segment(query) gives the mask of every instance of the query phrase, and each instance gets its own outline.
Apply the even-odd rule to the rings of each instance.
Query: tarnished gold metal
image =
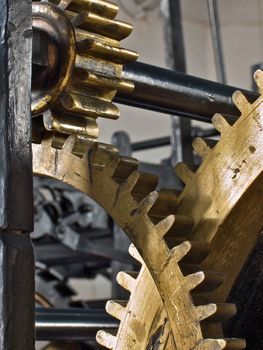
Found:
[[[232,127],[222,116],[216,115],[213,120],[214,125],[221,134],[221,138],[217,145],[199,138],[194,141],[194,149],[203,159],[202,164],[194,174],[184,163],[177,166],[177,172],[186,185],[179,198],[171,191],[166,190],[156,191],[158,180],[155,176],[138,172],[138,163],[135,159],[120,157],[116,148],[94,142],[98,134],[96,120],[99,116],[114,119],[118,116],[118,110],[111,102],[118,89],[130,90],[133,84],[121,80],[122,64],[135,59],[137,55],[119,47],[119,41],[130,33],[131,26],[114,20],[118,10],[118,6],[103,0],[51,0],[52,6],[57,7],[70,21],[74,29],[75,42],[74,49],[76,53],[70,79],[62,93],[43,118],[44,126],[55,134],[41,136],[33,147],[35,174],[55,178],[71,185],[95,199],[123,229],[131,239],[139,253],[132,246],[131,253],[143,265],[137,278],[133,273],[121,273],[118,277],[119,284],[131,292],[129,303],[111,302],[107,303],[107,311],[121,321],[117,335],[100,332],[97,337],[100,344],[112,350],[133,349],[137,350],[154,349],[190,350],[245,349],[244,340],[223,338],[220,322],[235,314],[235,307],[225,302],[240,271],[256,242],[263,223],[261,212],[262,201],[261,184],[263,164],[262,156],[263,148],[263,100],[262,96],[251,106],[240,92],[234,93],[234,100],[242,115]],[[259,88],[263,94],[263,72],[257,71],[256,78]],[[50,50],[56,54],[55,47]],[[81,140],[85,140],[83,148]]]
[[[233,100],[242,114],[232,127],[223,116],[216,114],[213,119],[214,126],[222,134],[219,142],[211,149],[203,139],[194,140],[194,147],[196,151],[203,159],[202,164],[194,174],[182,164],[177,167],[178,174],[186,185],[178,201],[178,213],[182,215],[187,214],[194,219],[194,228],[190,238],[210,243],[211,252],[206,260],[202,264],[202,268],[212,268],[224,273],[226,277],[221,287],[213,293],[213,300],[223,303],[227,298],[243,266],[256,243],[263,226],[263,219],[261,211],[262,204],[263,156],[263,75],[262,71],[256,71],[255,76],[261,95],[255,103],[250,104],[242,93],[238,91],[233,95]]]
[[[56,144],[55,139],[63,139],[57,135],[77,135],[83,139],[93,140],[97,139],[99,131],[96,119],[100,117],[114,119],[119,118],[119,110],[112,102],[117,91],[132,91],[134,87],[133,83],[126,81],[122,79],[122,65],[137,60],[138,54],[120,47],[120,41],[129,35],[133,26],[115,19],[119,7],[107,1],[101,0],[48,0],[50,1],[33,2],[33,25],[35,29],[47,36],[48,61],[47,66],[33,84],[32,109],[33,115],[44,114],[43,121],[46,129],[56,135],[52,146],[61,147],[60,143]],[[33,119],[33,128],[38,128],[38,123]]]
[[[34,169],[35,174],[59,179],[84,192],[99,203],[125,231],[134,243],[142,257],[153,278],[150,277],[148,270],[140,275],[140,279],[134,283],[131,302],[126,308],[118,303],[108,305],[108,310],[123,322],[128,322],[127,315],[133,314],[134,318],[130,320],[131,324],[129,330],[125,325],[127,341],[122,334],[120,338],[109,334],[99,333],[98,340],[110,349],[123,349],[124,343],[127,349],[139,349],[153,341],[158,334],[160,322],[169,318],[170,330],[164,326],[163,344],[168,348],[184,350],[197,349],[221,349],[234,344],[236,349],[244,349],[244,342],[240,340],[214,339],[204,339],[200,322],[212,316],[218,322],[222,316],[229,317],[233,315],[233,305],[217,305],[206,302],[202,305],[195,306],[191,296],[192,290],[208,292],[217,288],[220,283],[221,279],[207,271],[208,278],[204,282],[205,274],[199,271],[200,254],[204,253],[204,248],[193,249],[193,254],[187,254],[191,247],[189,242],[180,243],[176,235],[179,231],[183,237],[192,229],[193,221],[189,218],[184,216],[176,215],[177,205],[177,196],[172,192],[167,190],[155,191],[158,181],[156,176],[139,172],[137,160],[130,158],[120,157],[117,150],[111,146],[95,143],[90,143],[85,154],[79,158],[72,153],[75,146],[75,138],[70,136],[65,143],[62,149],[55,149],[51,147],[52,140],[45,140],[40,144],[33,145]],[[139,319],[140,314],[133,309],[136,304],[145,311],[145,318]],[[144,298],[149,296],[151,290],[152,305],[151,310],[147,309],[148,303]],[[179,261],[187,260],[188,255],[188,264],[179,267]],[[148,326],[146,333],[141,333],[145,322]],[[151,320],[156,321],[155,327],[149,327]],[[133,292],[138,294],[135,303],[133,299]],[[170,249],[165,241],[169,241]]]

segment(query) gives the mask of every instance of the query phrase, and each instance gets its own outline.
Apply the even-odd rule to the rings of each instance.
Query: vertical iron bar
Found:
[[[186,64],[183,31],[180,0],[163,0],[167,2],[166,11],[165,15],[166,19],[166,35],[168,47],[168,64],[175,70],[186,74]],[[193,155],[191,145],[192,142],[191,137],[191,119],[178,118],[177,116],[172,116],[172,135],[171,139],[172,151],[172,164],[175,164],[180,161],[193,162]]]
[[[214,51],[215,62],[217,77],[218,82],[225,84],[226,84],[226,78],[224,60],[222,44],[221,37],[220,23],[219,19],[218,8],[217,0],[208,0],[208,6],[210,22],[212,38],[213,45]]]
[[[0,350],[33,350],[35,346],[34,341],[34,262],[33,251],[29,235],[33,226],[32,166],[31,145],[31,117],[30,113],[32,32],[31,15],[31,0],[0,0],[0,37],[0,74],[1,78],[0,89],[0,214]]]

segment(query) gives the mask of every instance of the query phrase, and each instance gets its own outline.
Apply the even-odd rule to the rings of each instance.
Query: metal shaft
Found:
[[[232,94],[239,88],[229,86],[192,76],[142,63],[137,62],[125,66],[123,74],[124,77],[134,82],[135,88],[131,94],[118,94],[115,100],[116,102],[132,106],[151,110],[168,114],[172,114],[205,122],[210,123],[212,116],[216,113],[220,113],[239,117],[240,113],[232,101]],[[254,102],[259,96],[256,92],[246,91],[241,89],[250,102]]]
[[[50,309],[42,310],[41,309],[36,311],[36,336],[37,340],[54,341],[65,341],[69,340],[80,341],[84,341],[90,339],[95,339],[96,333],[102,329],[109,331],[118,329],[118,322],[104,312],[99,311],[79,310],[75,309],[63,310]]]
[[[209,14],[212,39],[214,51],[215,63],[217,75],[217,80],[222,83],[226,84],[226,78],[224,60],[222,43],[221,36],[220,24],[218,10],[218,5],[217,0],[207,0],[208,2],[208,6]]]
[[[32,27],[31,20],[31,0],[0,0],[0,25],[1,29],[0,52],[0,74],[1,78],[0,87],[0,171],[0,287],[0,350],[33,350],[35,346],[34,317],[34,264],[33,251],[29,235],[33,225],[33,199],[31,143],[31,117],[30,106],[31,84]]]

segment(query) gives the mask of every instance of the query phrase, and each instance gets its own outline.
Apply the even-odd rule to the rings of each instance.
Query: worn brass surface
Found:
[[[194,147],[196,151],[203,159],[202,164],[194,174],[182,164],[177,166],[178,173],[186,184],[185,188],[179,199],[178,213],[182,215],[186,214],[192,217],[195,223],[191,238],[210,243],[211,252],[207,259],[202,263],[202,268],[212,268],[224,273],[226,277],[221,287],[213,293],[213,299],[219,302],[224,302],[227,298],[235,281],[245,262],[256,243],[263,224],[263,219],[261,210],[263,203],[262,188],[263,172],[263,140],[262,136],[263,128],[263,100],[262,95],[252,106],[240,92],[236,92],[233,97],[234,102],[240,110],[241,116],[231,127],[221,115],[215,115],[212,122],[221,135],[219,142],[211,149],[204,140],[198,139],[194,141]],[[261,92],[263,84],[263,75],[262,71],[256,71],[255,78]]]
[[[74,65],[65,65],[73,71],[68,82],[56,102],[43,116],[43,125],[51,132],[48,136],[42,131],[37,141],[42,143],[33,145],[35,174],[52,177],[67,183],[84,192],[98,202],[126,232],[136,247],[131,247],[131,254],[142,263],[142,269],[137,277],[132,273],[119,273],[118,282],[131,293],[129,302],[115,301],[107,303],[107,311],[121,321],[117,335],[98,332],[97,341],[107,348],[116,350],[131,349],[168,349],[186,350],[241,349],[245,348],[245,342],[238,339],[223,339],[220,322],[234,315],[235,309],[234,305],[224,304],[240,271],[256,242],[263,223],[261,212],[262,202],[262,168],[263,97],[259,98],[252,106],[238,91],[233,98],[242,115],[232,127],[222,116],[216,115],[212,121],[222,136],[218,143],[198,139],[194,141],[194,149],[203,159],[202,164],[195,173],[183,164],[177,165],[177,172],[186,185],[179,197],[169,190],[156,191],[158,180],[155,176],[138,172],[138,163],[135,159],[120,157],[115,147],[94,142],[98,135],[96,119],[100,116],[115,119],[118,115],[118,110],[111,102],[118,89],[131,89],[133,85],[120,79],[122,64],[136,58],[135,54],[119,48],[119,41],[130,33],[131,26],[113,20],[119,10],[115,4],[101,0],[52,0],[54,11],[63,11],[74,31]],[[263,72],[257,71],[256,77],[261,93],[263,89]],[[51,50],[56,56],[56,49],[51,45]]]
[[[197,349],[224,349],[227,343],[237,349],[244,349],[244,342],[240,340],[212,339],[204,339],[200,322],[210,317],[213,322],[232,316],[235,309],[231,304],[215,305],[207,301],[204,305],[195,306],[191,296],[191,291],[212,291],[217,288],[221,281],[220,277],[207,271],[208,280],[204,281],[204,272],[199,272],[199,265],[204,249],[199,245],[187,254],[191,247],[191,243],[181,240],[192,229],[193,221],[185,216],[176,215],[177,197],[173,192],[167,190],[155,191],[158,181],[155,176],[138,172],[138,162],[131,158],[120,157],[115,147],[96,143],[86,144],[87,151],[81,158],[73,154],[75,138],[70,136],[61,150],[51,147],[52,139],[45,140],[40,144],[33,145],[34,167],[34,173],[38,175],[53,177],[71,185],[85,193],[98,202],[126,232],[139,251],[153,278],[150,277],[148,270],[142,271],[139,280],[135,282],[130,281],[135,287],[130,286],[131,294],[131,299],[126,308],[120,303],[110,303],[107,308],[109,312],[121,320],[121,328],[125,329],[125,333],[121,332],[117,337],[99,332],[98,341],[111,349],[139,349],[146,348],[156,337],[162,320],[169,319],[171,330],[167,329],[168,323],[164,322],[163,348],[184,350]],[[148,309],[149,304],[144,297],[151,297],[152,308]],[[179,267],[179,262],[184,259],[188,262]],[[221,336],[219,327],[215,326],[217,330],[214,334]],[[178,242],[178,234],[181,234],[181,238]],[[129,320],[128,315],[134,315]],[[169,243],[169,248],[165,240]]]
[[[111,102],[118,90],[132,91],[133,83],[121,79],[122,65],[136,60],[138,55],[134,52],[121,48],[119,42],[131,33],[132,27],[128,24],[115,19],[119,8],[110,2],[102,0],[54,0],[38,2],[33,1],[33,25],[39,36],[39,55],[41,58],[41,50],[47,50],[47,62],[40,62],[37,56],[35,65],[38,73],[33,82],[32,111],[33,116],[43,115],[43,122],[46,130],[56,135],[52,146],[61,147],[67,135],[76,134],[82,139],[97,139],[99,131],[96,121],[98,117],[117,119],[119,115],[119,109]],[[34,136],[34,141],[39,142],[41,131],[36,116],[33,120]],[[42,42],[44,47],[40,47]]]

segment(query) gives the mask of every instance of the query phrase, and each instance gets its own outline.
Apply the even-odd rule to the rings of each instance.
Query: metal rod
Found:
[[[105,311],[103,312],[94,310],[83,310],[73,309],[65,310],[48,309],[44,310],[36,310],[36,339],[40,341],[66,341],[70,340],[79,341],[84,341],[90,339],[95,339],[96,333],[102,329],[107,331],[116,330],[118,327],[118,321],[107,315]]]
[[[1,31],[0,54],[0,150],[0,241],[0,301],[0,350],[35,350],[34,316],[35,312],[34,297],[34,262],[33,251],[29,235],[33,226],[33,198],[31,140],[31,115],[30,106],[31,84],[32,29],[31,16],[31,0],[0,0],[0,23]]]
[[[164,137],[146,140],[141,141],[132,143],[131,145],[132,149],[134,152],[138,151],[147,150],[155,148],[167,146],[171,144],[171,138],[170,136],[166,136]],[[217,136],[218,132],[214,129],[210,129],[192,128],[191,138],[200,137],[208,137]]]
[[[218,7],[217,0],[207,0],[208,2],[208,6],[210,22],[212,38],[213,45],[214,51],[215,63],[217,76],[217,80],[221,83],[226,83],[225,65],[224,62],[223,50],[221,36],[220,24],[218,11]]]
[[[165,136],[167,137],[164,137],[153,139],[136,142],[132,144],[132,149],[134,152],[137,151],[146,150],[155,148],[160,147],[167,146],[171,144],[171,137],[169,136]]]
[[[238,117],[240,113],[232,101],[232,95],[238,88],[203,79],[142,63],[138,62],[124,66],[123,77],[134,82],[135,88],[133,92],[129,94],[118,94],[115,101],[130,106],[142,108],[168,114],[174,114],[181,117],[185,117],[205,122],[210,123],[212,116],[216,113],[220,113]],[[254,102],[259,97],[258,93],[241,89],[250,102]]]

